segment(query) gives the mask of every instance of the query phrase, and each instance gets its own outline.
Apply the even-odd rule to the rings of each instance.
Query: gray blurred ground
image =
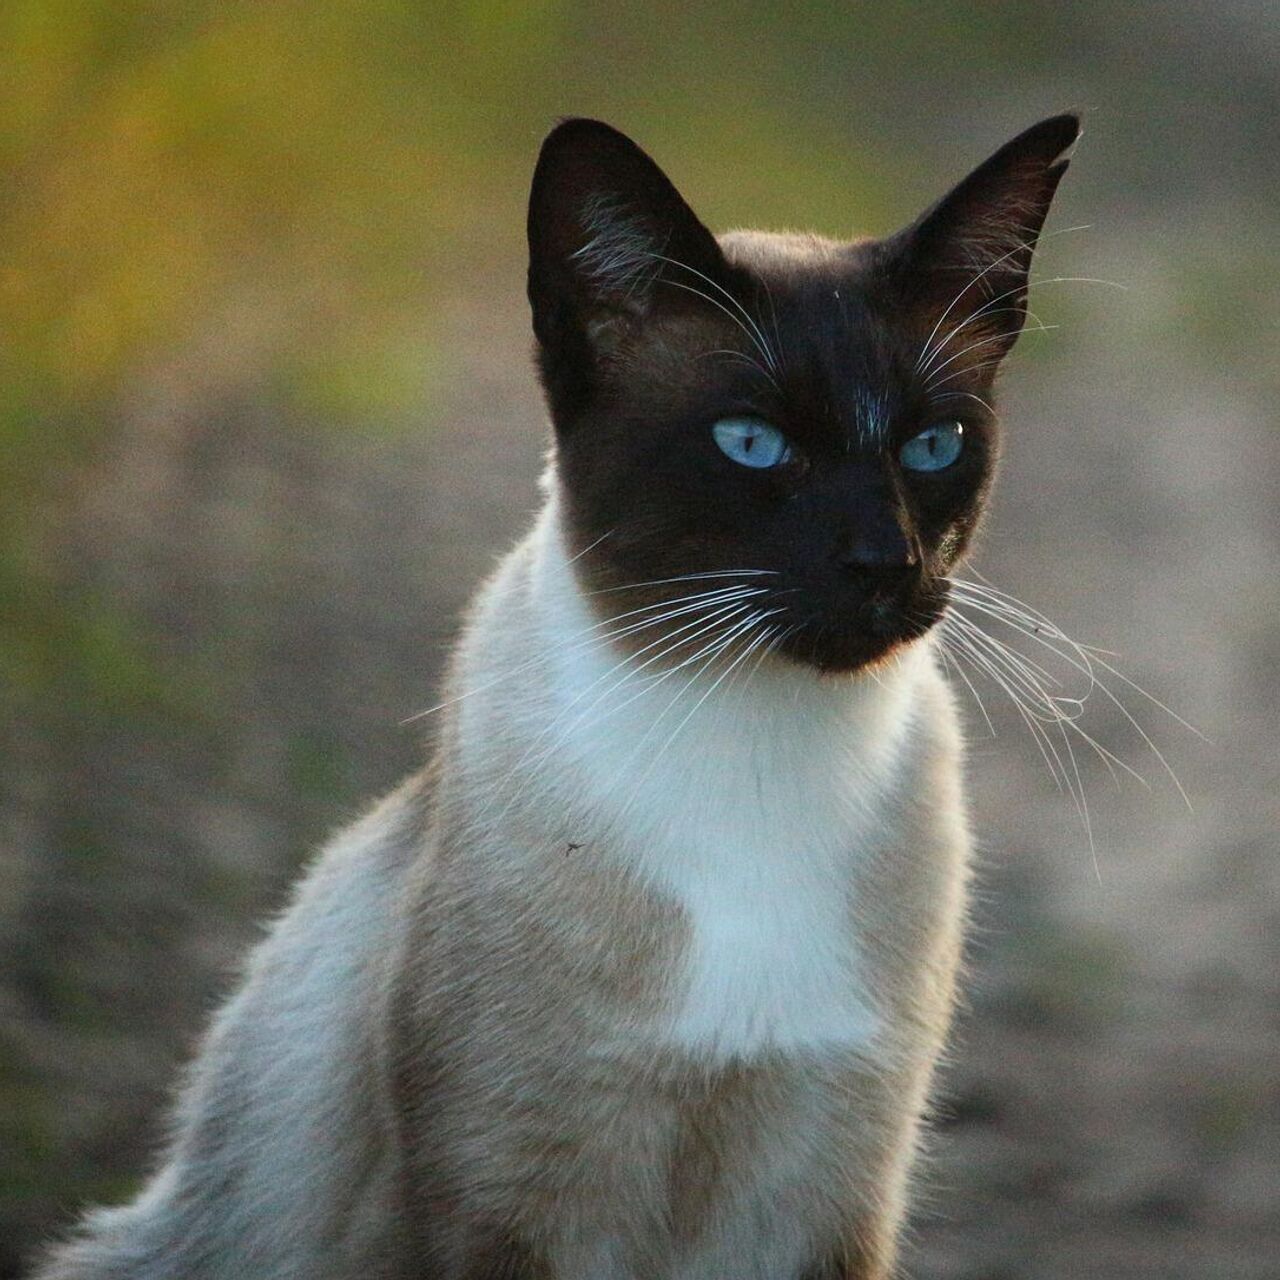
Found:
[[[927,1277],[1277,1277],[1280,1169],[1280,791],[1275,745],[1280,595],[1274,575],[1277,455],[1263,406],[1163,368],[1113,360],[1113,326],[1134,323],[1131,297],[1091,309],[1068,368],[1051,359],[1011,376],[1009,464],[979,564],[991,579],[1047,610],[1074,635],[1122,652],[1124,669],[1207,734],[1210,747],[1117,685],[1178,771],[1195,809],[1187,813],[1156,761],[1098,695],[1090,703],[1089,730],[1153,782],[1116,792],[1099,762],[1080,756],[1097,844],[1096,869],[1078,815],[1054,786],[1030,739],[989,688],[980,689],[999,733],[993,741],[975,712],[972,775],[985,864],[972,959],[971,1002],[945,1082],[928,1201],[915,1226],[914,1274]],[[123,739],[111,722],[9,726],[22,792],[8,811],[7,841],[27,857],[6,863],[4,988],[23,1070],[6,1105],[43,1113],[33,1156],[55,1152],[68,1186],[110,1195],[141,1167],[170,1079],[206,1012],[307,847],[416,760],[416,731],[399,722],[425,705],[464,596],[533,510],[542,434],[517,289],[507,280],[493,300],[475,298],[448,318],[459,347],[456,390],[435,434],[377,450],[336,437],[298,437],[242,399],[174,430],[181,375],[165,374],[163,406],[137,405],[111,451],[80,483],[64,549],[89,583],[149,617],[163,648],[190,657],[226,645],[237,669],[215,694],[216,720],[202,737],[180,719],[132,720]],[[23,1218],[6,1205],[10,1241],[55,1223],[70,1205],[54,1181]]]
[[[1152,784],[1115,787],[1097,758],[1079,756],[1097,850],[998,691],[979,686],[998,736],[971,707],[973,805],[985,855],[967,1008],[945,1078],[927,1188],[914,1227],[910,1274],[925,1280],[1062,1280],[1079,1277],[1275,1280],[1280,1276],[1280,528],[1275,159],[1277,23],[1269,5],[1234,4],[1217,15],[1179,4],[1148,20],[1092,15],[1078,46],[1118,84],[1133,58],[1167,109],[1155,143],[1118,110],[1093,120],[1054,225],[1094,224],[1045,243],[1040,274],[1104,276],[1128,287],[1046,286],[1036,309],[1061,330],[1025,339],[1006,382],[1009,455],[978,565],[993,582],[1044,610],[1073,636],[1120,653],[1119,667],[1204,732],[1207,745],[1122,685],[1113,685],[1167,757],[1190,797],[1191,811],[1119,712],[1095,691],[1082,724]],[[530,371],[519,266],[514,262],[457,290],[431,319],[443,375],[424,392],[422,429],[353,433],[288,417],[234,330],[213,321],[135,377],[113,402],[97,448],[33,509],[42,557],[16,607],[69,628],[44,693],[6,696],[0,785],[0,1278],[82,1202],[128,1195],[154,1144],[175,1070],[309,849],[419,760],[419,729],[401,722],[429,702],[460,609],[475,583],[528,522],[543,443],[542,413]],[[951,122],[963,159],[975,158],[969,120]],[[141,630],[146,661],[125,641]],[[1000,116],[1033,117],[1011,100]]]

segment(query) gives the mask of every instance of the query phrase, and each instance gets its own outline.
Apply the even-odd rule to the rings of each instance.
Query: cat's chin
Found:
[[[906,651],[920,643],[932,628],[931,624],[906,624],[899,632],[889,635],[869,635],[864,632],[842,634],[834,629],[817,631],[810,637],[800,632],[780,647],[779,654],[794,664],[814,670],[820,674],[834,676],[873,674],[892,669]]]

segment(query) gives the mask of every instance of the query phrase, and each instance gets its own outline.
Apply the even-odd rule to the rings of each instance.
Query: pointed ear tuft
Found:
[[[591,340],[614,325],[647,314],[668,259],[702,273],[713,274],[723,262],[713,236],[697,219],[661,169],[631,139],[600,121],[572,118],[559,124],[545,140],[534,174],[528,215],[529,289],[535,332],[544,350],[569,342]]]
[[[991,336],[985,358],[1001,358],[1012,346],[1025,320],[1028,277],[1033,253],[1057,186],[1069,163],[1065,154],[1078,139],[1082,128],[1077,114],[1063,114],[1041,121],[1007,143],[891,242],[901,282],[917,301],[940,315],[949,310],[957,322],[979,307],[984,310],[970,324],[1000,337]]]

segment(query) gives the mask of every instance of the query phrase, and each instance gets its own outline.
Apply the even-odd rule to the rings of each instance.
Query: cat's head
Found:
[[[580,579],[606,609],[661,622],[675,660],[710,636],[769,643],[793,660],[827,671],[856,671],[922,635],[943,615],[949,574],[965,553],[985,504],[1000,448],[992,389],[998,367],[1024,325],[1030,258],[1080,123],[1066,114],[1041,122],[1007,144],[911,225],[887,239],[838,242],[814,236],[735,232],[716,238],[705,228],[656,164],[624,135],[597,121],[569,119],[546,138],[534,177],[529,214],[529,290],[541,372],[552,415],[566,526]],[[638,624],[621,642],[653,646],[654,632]]]

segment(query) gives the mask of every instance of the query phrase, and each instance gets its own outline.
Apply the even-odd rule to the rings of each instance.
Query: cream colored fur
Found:
[[[714,674],[616,686],[625,651],[582,643],[604,613],[581,589],[564,547],[553,482],[544,514],[479,595],[455,655],[433,766],[331,844],[250,964],[244,987],[218,1017],[182,1098],[173,1140],[157,1174],[134,1205],[98,1215],[38,1273],[45,1280],[231,1280],[552,1277],[561,1280],[787,1280],[888,1276],[921,1111],[952,1007],[969,852],[953,705],[926,639],[874,676],[827,678],[772,657],[713,688]]]

